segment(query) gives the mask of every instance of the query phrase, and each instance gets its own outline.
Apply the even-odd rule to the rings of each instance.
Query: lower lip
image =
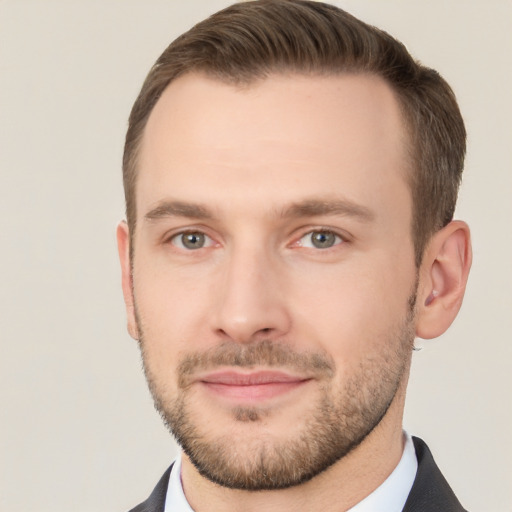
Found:
[[[283,395],[304,386],[310,380],[299,380],[301,381],[281,382],[272,382],[253,385],[236,385],[207,382],[201,382],[209,391],[218,396],[236,401],[247,402],[259,402]]]

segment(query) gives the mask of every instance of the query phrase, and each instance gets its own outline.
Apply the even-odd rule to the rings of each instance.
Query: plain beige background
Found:
[[[150,65],[173,38],[210,13],[228,4],[226,0],[59,0],[0,0],[0,455],[0,510],[7,512],[101,512],[126,510],[146,497],[176,452],[172,441],[154,410],[142,375],[137,347],[126,332],[114,235],[115,223],[124,216],[120,163],[127,115]],[[417,58],[440,71],[454,87],[466,120],[469,136],[469,152],[457,216],[471,223],[474,242],[474,266],[462,312],[450,331],[415,354],[406,415],[405,428],[427,440],[441,468],[467,508],[474,512],[512,512],[511,432],[512,428],[511,372],[512,352],[512,130],[511,1],[432,0],[428,1],[341,0],[335,3],[402,39]]]

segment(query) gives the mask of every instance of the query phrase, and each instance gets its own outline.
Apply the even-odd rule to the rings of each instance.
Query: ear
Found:
[[[135,313],[135,307],[133,291],[133,282],[130,255],[130,238],[129,229],[126,221],[121,221],[117,227],[117,240],[118,250],[122,273],[122,287],[127,316],[127,326],[129,334],[136,341],[139,337]]]
[[[461,306],[471,265],[472,257],[469,226],[461,221],[452,221],[433,236],[429,245],[425,252],[420,270],[420,280],[419,293],[417,299],[416,324],[416,336],[425,339],[435,338],[445,332],[454,320]]]

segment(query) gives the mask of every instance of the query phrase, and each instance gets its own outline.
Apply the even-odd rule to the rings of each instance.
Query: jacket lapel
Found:
[[[130,512],[164,512],[166,496],[170,473],[172,468],[172,464],[164,474],[147,500],[130,510]]]
[[[418,470],[411,491],[402,512],[466,512],[458,500],[437,466],[428,447],[421,439],[413,437],[418,463]]]

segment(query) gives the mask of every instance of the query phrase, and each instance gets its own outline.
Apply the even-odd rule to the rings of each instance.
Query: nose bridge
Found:
[[[234,341],[241,342],[249,342],[262,335],[269,337],[275,337],[284,333],[289,327],[289,317],[282,294],[281,283],[283,276],[279,269],[279,258],[265,247],[265,244],[253,240],[236,242],[228,251],[219,287],[221,291],[216,309],[216,330],[220,331]]]

